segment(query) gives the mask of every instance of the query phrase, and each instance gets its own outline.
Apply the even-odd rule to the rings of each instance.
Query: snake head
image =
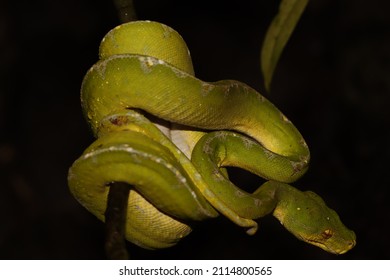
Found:
[[[335,254],[341,254],[345,253],[354,247],[356,243],[356,236],[354,232],[346,227],[341,221],[337,213],[328,207],[320,196],[310,191],[302,192],[290,186],[284,184],[289,190],[287,193],[293,192],[293,195],[289,195],[280,201],[274,212],[274,216],[279,219],[283,226],[299,239],[310,244],[317,246],[328,252]]]

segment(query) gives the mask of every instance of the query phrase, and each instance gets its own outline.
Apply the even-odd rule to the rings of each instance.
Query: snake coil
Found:
[[[110,31],[104,38],[100,46],[100,60],[86,73],[81,90],[81,101],[85,116],[97,138],[74,163],[69,171],[68,181],[71,192],[81,204],[100,219],[104,220],[109,184],[113,182],[124,182],[131,186],[127,210],[126,239],[144,248],[154,249],[172,246],[191,232],[191,221],[201,221],[222,214],[238,225],[247,228],[248,234],[254,234],[258,228],[256,220],[271,213],[281,222],[284,227],[300,239],[330,252],[339,254],[347,251],[355,245],[355,234],[344,226],[335,212],[327,207],[319,196],[311,192],[302,192],[287,184],[295,181],[306,172],[309,160],[309,150],[299,131],[277,108],[255,90],[240,82],[229,80],[210,83],[199,80],[195,77],[188,49],[180,35],[168,26],[156,22],[138,21],[121,25]],[[243,168],[268,180],[252,194],[239,189],[228,178],[225,166],[235,166]]]

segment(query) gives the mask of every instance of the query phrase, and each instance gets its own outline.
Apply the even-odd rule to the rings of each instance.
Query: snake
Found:
[[[84,115],[96,139],[71,166],[68,173],[68,185],[73,196],[89,211],[104,222],[110,184],[114,182],[127,183],[130,189],[126,214],[125,237],[130,242],[145,249],[161,249],[173,246],[190,233],[199,221],[223,216],[238,226],[243,227],[250,236],[256,233],[260,218],[270,214],[279,220],[282,225],[298,239],[335,254],[345,253],[356,245],[356,234],[342,223],[337,213],[328,207],[320,196],[310,191],[301,191],[291,185],[307,171],[310,159],[309,149],[301,134],[288,118],[266,98],[248,85],[234,80],[225,80],[214,82],[205,82],[195,76],[190,53],[181,35],[169,26],[154,21],[136,21],[118,25],[105,35],[99,47],[99,59],[87,72],[81,85],[81,103]],[[264,183],[252,193],[245,191],[229,180],[228,167],[242,168],[264,179]]]

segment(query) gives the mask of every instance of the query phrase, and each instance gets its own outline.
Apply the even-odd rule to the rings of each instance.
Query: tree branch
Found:
[[[108,259],[128,259],[129,257],[126,247],[125,231],[126,227],[126,217],[129,193],[131,186],[125,183],[119,182],[112,182],[110,185],[105,215],[106,235],[105,248]],[[137,18],[134,6],[133,0],[114,0],[115,5],[121,22],[127,22],[136,20]]]
[[[137,20],[137,16],[136,14],[134,5],[133,0],[114,0],[114,3],[118,12],[118,15],[121,22],[123,22],[123,23],[132,21]]]
[[[106,236],[105,246],[106,254],[109,259],[128,259],[129,257],[126,247],[125,235],[126,221],[126,217],[128,202],[129,193],[131,186],[125,183],[115,182],[110,184],[109,194],[108,195],[107,206],[105,214]]]

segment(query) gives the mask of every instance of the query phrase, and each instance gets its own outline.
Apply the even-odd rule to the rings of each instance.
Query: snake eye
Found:
[[[329,229],[327,229],[323,231],[321,235],[324,239],[328,239],[332,237],[333,235],[333,231]]]

